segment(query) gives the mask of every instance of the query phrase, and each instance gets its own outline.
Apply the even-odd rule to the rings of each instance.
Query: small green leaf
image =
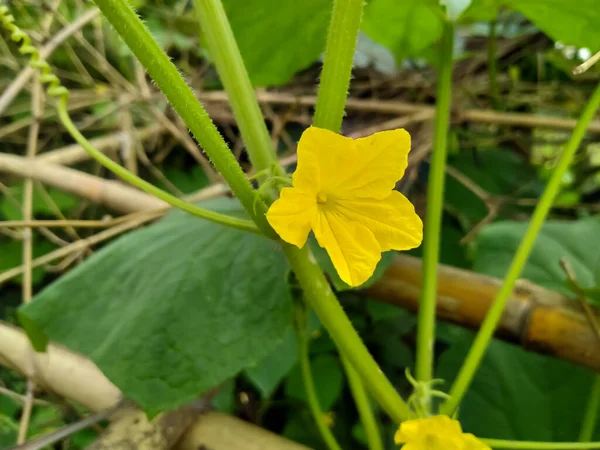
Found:
[[[600,233],[600,216],[574,221],[550,221],[545,224],[540,232],[521,276],[545,287],[568,295],[572,292],[563,284],[567,278],[559,263],[560,259],[565,257],[575,274],[578,284],[585,289],[595,287],[594,267],[598,257],[598,246],[589,244],[596,242]],[[500,278],[504,277],[525,232],[528,224],[508,221],[488,225],[482,229],[476,241],[476,256],[474,267],[476,271]]]
[[[332,0],[305,0],[298,2],[289,2],[278,0],[224,0],[223,3],[246,67],[254,86],[285,85],[298,71],[308,67],[317,60],[325,48],[325,40],[332,7]]]
[[[366,7],[362,25],[363,32],[372,39],[390,49],[399,63],[408,57],[420,56],[419,52],[437,41],[442,36],[444,13],[438,3],[428,0],[404,0],[401,5],[395,0],[371,0]]]
[[[566,45],[572,45],[589,48],[595,51],[600,48],[600,29],[598,25],[600,21],[600,9],[596,0],[579,0],[575,2],[567,2],[563,0],[502,0],[503,3],[520,12],[553,40],[562,42]]]
[[[164,219],[152,225],[124,236],[108,245],[44,290],[30,303],[20,308],[20,315],[37,326],[51,340],[90,357],[114,384],[151,414],[182,405],[266,357],[282,340],[291,322],[291,301],[287,277],[290,269],[276,243],[263,237],[220,226],[179,211],[173,211]],[[219,199],[202,205],[227,214],[244,215],[235,200]]]

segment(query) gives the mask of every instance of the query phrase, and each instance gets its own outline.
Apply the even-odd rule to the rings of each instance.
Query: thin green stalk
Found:
[[[432,379],[433,367],[433,349],[435,337],[435,324],[437,285],[437,271],[438,265],[444,191],[445,169],[447,154],[447,140],[449,125],[451,97],[454,29],[451,23],[445,23],[442,39],[442,49],[439,73],[437,81],[435,131],[427,194],[427,209],[424,224],[424,236],[422,292],[419,307],[416,367],[416,376],[419,381],[428,382]],[[424,398],[426,402],[428,407],[429,400]]]
[[[221,0],[194,0],[195,8],[201,28],[201,36],[209,51],[229,98],[230,103],[253,167],[257,172],[278,167],[274,164],[276,157],[267,128],[236,41],[224,10]]]
[[[282,246],[299,283],[303,290],[305,298],[317,314],[338,348],[341,354],[345,355],[361,377],[366,387],[374,398],[394,421],[398,423],[412,416],[410,409],[383,373],[360,338],[331,289],[317,262],[307,246],[301,249],[283,242]]]
[[[598,411],[600,404],[600,375],[596,375],[594,379],[592,387],[580,432],[579,439],[580,442],[588,442],[592,439],[596,426],[598,415]]]
[[[483,439],[479,438],[480,441],[494,449],[506,449],[529,450],[577,450],[600,449],[600,442],[580,443],[582,442],[567,442],[563,443],[559,442],[547,442],[525,441],[515,441],[495,439]]]
[[[313,125],[337,132],[340,130],[344,113],[344,108],[350,82],[354,53],[364,6],[364,0],[335,0],[328,35],[323,69],[321,74]]]
[[[511,264],[503,283],[485,319],[450,391],[451,399],[442,406],[442,412],[449,415],[457,408],[470,384],[502,315],[507,300],[526,263],[537,236],[560,190],[562,180],[565,173],[570,165],[583,138],[588,125],[600,105],[600,84],[599,84],[584,109],[569,140],[566,145],[543,194],[540,199],[531,219],[530,223]]]
[[[492,20],[489,24],[488,49],[488,64],[489,86],[491,101],[494,109],[498,109],[499,105],[499,97],[497,77],[497,63],[496,59],[497,55],[496,46],[496,21]]]
[[[341,358],[355,403],[362,423],[366,432],[368,445],[369,450],[382,450],[384,449],[380,431],[378,425],[370,400],[360,377],[352,365],[342,354]]]
[[[256,201],[255,193],[232,153],[204,109],[169,58],[162,50],[126,0],[94,0],[101,11],[147,71],[157,85],[192,132],[217,169],[223,176],[236,196],[254,220],[261,231],[271,237],[275,236],[265,217],[266,207],[262,201]]]
[[[307,397],[309,406],[315,422],[322,438],[329,450],[342,450],[331,430],[325,422],[324,417],[315,388],[310,364],[309,345],[309,340],[306,330],[306,312],[303,305],[297,305],[295,312],[295,326],[298,339],[298,352],[303,382]]]
[[[180,209],[197,216],[217,223],[245,231],[259,233],[258,229],[253,221],[241,219],[218,213],[204,209],[180,199],[166,192],[147,182],[124,168],[91,145],[89,141],[79,132],[69,115],[67,107],[67,97],[66,95],[59,98],[58,110],[58,114],[62,124],[76,141],[98,162],[126,181],[146,192]]]

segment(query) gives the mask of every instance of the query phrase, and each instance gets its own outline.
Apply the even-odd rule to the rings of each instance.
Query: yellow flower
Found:
[[[402,423],[395,436],[395,444],[404,444],[401,450],[492,450],[488,446],[479,441],[473,434],[463,433],[459,422],[443,415],[439,415],[423,419],[408,420]]]
[[[397,181],[402,177],[407,166],[407,156],[410,149],[410,135],[403,129],[380,132],[365,138],[356,139],[348,138],[324,129],[310,127],[303,133],[298,144],[298,162],[291,188],[283,188],[279,199],[272,204],[267,214],[268,221],[283,240],[300,248],[304,246],[311,228],[320,246],[326,249],[341,279],[351,286],[357,286],[369,279],[381,257],[381,252],[392,250],[406,250],[419,246],[422,240],[422,223],[409,200],[400,193],[393,190]]]

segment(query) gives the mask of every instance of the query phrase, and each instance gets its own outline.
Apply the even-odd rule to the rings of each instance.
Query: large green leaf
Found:
[[[503,3],[520,12],[550,37],[567,45],[573,45],[581,47],[587,47],[595,51],[600,48],[600,11],[597,0],[580,0],[573,2],[562,0],[503,0]]]
[[[460,406],[459,417],[466,431],[471,432],[481,437],[517,440],[533,440],[557,442],[577,440],[579,430],[590,391],[593,374],[585,369],[545,356],[528,352],[519,347],[495,340],[490,345],[470,388]],[[436,376],[444,379],[449,383],[455,378],[472,341],[473,333],[452,326],[451,348],[443,353],[436,369]]]
[[[521,276],[524,278],[554,290],[565,293],[569,292],[565,286],[566,276],[559,264],[561,258],[566,258],[575,273],[578,283],[587,289],[595,285],[595,268],[600,254],[600,250],[596,243],[600,234],[600,216],[576,221],[551,221],[546,223],[539,234],[528,261]],[[478,236],[476,257],[474,267],[476,271],[501,278],[505,276],[506,271],[526,230],[527,223],[511,222],[500,222],[485,227]]]
[[[90,357],[121,390],[151,414],[183,404],[261,360],[278,345],[291,322],[291,300],[287,281],[288,265],[275,243],[262,237],[223,227],[175,210],[158,223],[122,237],[58,280],[20,310],[20,317],[30,336],[46,337]],[[239,214],[238,202],[221,199],[204,205],[230,214]]]
[[[363,32],[375,41],[389,48],[396,57],[397,61],[401,61],[407,57],[418,56],[420,51],[428,47],[440,38],[442,33],[444,12],[436,1],[430,0],[405,0],[401,2],[394,0],[371,0],[366,7],[362,25]]]
[[[263,0],[224,0],[224,5],[247,69],[254,85],[261,86],[286,84],[298,70],[306,68],[316,61],[324,50],[327,28],[333,4],[333,0],[305,0],[301,1]]]

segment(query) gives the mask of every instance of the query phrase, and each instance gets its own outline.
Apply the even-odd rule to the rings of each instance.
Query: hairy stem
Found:
[[[240,52],[222,4],[221,0],[194,0],[195,8],[201,28],[201,36],[209,51],[229,98],[230,103],[251,161],[254,168],[257,172],[275,167],[276,156],[272,146],[271,140]]]
[[[262,201],[255,201],[255,194],[237,161],[203,107],[197,99],[177,69],[153,38],[147,29],[126,0],[94,0],[104,15],[141,63],[191,131],[218,170],[223,176],[236,196],[264,234],[275,236],[265,217],[266,207]]]
[[[309,304],[315,311],[337,346],[341,354],[345,355],[361,377],[367,388],[373,397],[393,420],[399,423],[411,416],[411,412],[407,405],[383,373],[360,338],[331,289],[321,269],[307,247],[300,249],[284,243],[284,251]]]
[[[149,183],[137,176],[118,164],[91,145],[87,139],[81,134],[72,121],[68,113],[67,106],[67,97],[63,96],[59,101],[58,112],[61,122],[74,139],[98,162],[123,179],[146,192],[176,207],[196,216],[227,226],[235,228],[240,230],[258,233],[258,229],[252,221],[241,219],[218,213],[202,208],[178,198]]]

